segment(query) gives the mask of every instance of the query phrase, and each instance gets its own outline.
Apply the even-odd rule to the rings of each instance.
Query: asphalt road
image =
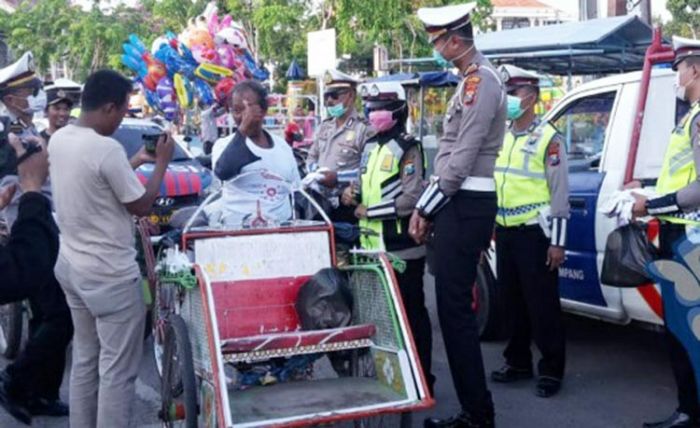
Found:
[[[639,428],[643,421],[667,416],[675,407],[675,391],[661,334],[634,326],[618,326],[567,315],[568,352],[567,371],[564,386],[560,394],[550,399],[537,398],[533,392],[534,380],[510,386],[490,384],[495,401],[498,428],[532,427],[545,428],[579,427],[604,428]],[[426,286],[435,337],[433,355],[436,378],[436,407],[413,417],[414,427],[422,427],[423,417],[430,415],[447,416],[458,409],[451,382],[435,312],[433,282],[428,278]],[[137,383],[133,426],[140,427],[159,426],[156,416],[159,396],[153,358],[147,343],[139,379]],[[498,341],[482,345],[487,372],[496,369],[502,364],[501,354],[504,344]],[[68,428],[68,418],[35,418],[34,427]],[[23,427],[0,409],[0,428]],[[61,396],[67,400],[67,390],[65,381]]]

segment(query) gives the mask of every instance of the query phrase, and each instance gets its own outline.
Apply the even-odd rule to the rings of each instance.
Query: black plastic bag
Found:
[[[353,300],[346,275],[340,270],[332,268],[326,268],[319,271],[300,288],[296,302],[296,310],[303,330],[314,330],[344,327],[350,325],[352,318],[352,310]]]
[[[602,284],[615,287],[626,288],[634,288],[653,281],[647,274],[646,269],[647,264],[658,258],[658,251],[648,240],[644,227],[634,222],[614,230],[608,237],[604,257],[601,278]]]

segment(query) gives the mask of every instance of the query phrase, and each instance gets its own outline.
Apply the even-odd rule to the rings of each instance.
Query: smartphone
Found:
[[[159,140],[165,134],[159,133],[161,134],[147,134],[143,135],[143,139],[146,152],[150,154],[155,154],[157,145]]]

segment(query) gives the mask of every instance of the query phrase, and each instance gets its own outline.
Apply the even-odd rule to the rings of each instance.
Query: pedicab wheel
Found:
[[[20,301],[0,306],[0,354],[6,358],[13,359],[18,355],[22,344],[24,303]]]
[[[172,314],[169,318],[165,326],[163,345],[161,391],[161,400],[162,404],[159,415],[165,427],[174,427],[197,428],[197,395],[191,345],[184,320],[180,316]]]

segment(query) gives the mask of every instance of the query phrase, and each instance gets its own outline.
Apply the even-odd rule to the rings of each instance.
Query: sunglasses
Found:
[[[339,97],[347,93],[348,91],[346,90],[344,91],[338,91],[328,92],[324,94],[324,99],[326,100],[330,99],[335,101],[339,99]]]

